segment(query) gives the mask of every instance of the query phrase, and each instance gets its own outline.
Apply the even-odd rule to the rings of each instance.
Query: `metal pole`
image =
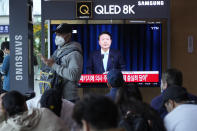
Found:
[[[48,58],[50,58],[51,54],[51,52],[50,47],[51,49],[50,42],[50,26],[51,22],[52,21],[48,20]]]

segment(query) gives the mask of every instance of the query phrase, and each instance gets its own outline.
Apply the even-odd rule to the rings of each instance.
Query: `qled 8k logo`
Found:
[[[79,18],[92,18],[92,2],[90,1],[80,1],[78,2],[77,2],[76,7],[77,11],[76,9],[76,17]]]

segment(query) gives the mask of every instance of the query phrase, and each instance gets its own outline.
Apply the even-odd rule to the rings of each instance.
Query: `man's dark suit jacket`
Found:
[[[104,69],[103,64],[103,60],[104,56],[102,55],[101,54],[101,50],[97,50],[99,51],[93,51],[95,52],[91,53],[87,63],[86,70],[87,68],[87,74],[101,74],[105,72]],[[112,69],[118,69],[122,71],[125,71],[126,70],[126,66],[123,58],[120,53],[120,51],[116,50],[110,49],[109,54],[107,66],[107,71],[111,70]]]

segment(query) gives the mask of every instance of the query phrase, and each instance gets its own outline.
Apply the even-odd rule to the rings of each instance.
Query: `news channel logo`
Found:
[[[92,1],[78,1],[76,4],[76,18],[83,19],[88,19],[92,18]]]

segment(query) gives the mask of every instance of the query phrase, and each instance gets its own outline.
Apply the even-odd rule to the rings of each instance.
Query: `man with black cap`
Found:
[[[72,31],[72,26],[69,24],[63,23],[58,26],[55,32],[56,32],[55,44],[58,46],[58,49],[53,53],[52,58],[48,59],[42,56],[41,58],[42,58],[43,63],[55,70],[58,75],[64,78],[63,87],[63,98],[64,98],[70,101],[74,102],[79,99],[77,88],[78,82],[80,78],[82,71],[83,61],[82,50],[81,45],[77,42],[71,41]],[[61,58],[60,61],[61,61],[59,65],[56,61],[55,63],[55,58],[57,58],[64,52],[69,50],[73,50],[72,51]]]
[[[160,106],[160,104],[162,101],[162,99],[163,91],[169,87],[167,86],[176,85],[180,87],[182,87],[183,83],[183,76],[181,71],[175,68],[171,68],[169,69],[168,69],[164,72],[162,73],[161,84],[161,94],[152,99],[151,103],[151,107],[152,107],[160,114],[161,118],[164,118],[167,114],[168,113],[166,109],[165,108]],[[197,97],[192,94],[188,93],[188,96],[190,100],[194,100],[197,101]]]
[[[162,95],[163,101],[161,106],[165,106],[168,112],[169,112],[164,119],[164,123],[167,130],[168,131],[196,131],[197,127],[197,124],[195,123],[197,120],[197,105],[193,104],[193,101],[189,101],[188,94],[185,88],[173,85],[174,86],[169,86],[163,93],[163,97]]]

